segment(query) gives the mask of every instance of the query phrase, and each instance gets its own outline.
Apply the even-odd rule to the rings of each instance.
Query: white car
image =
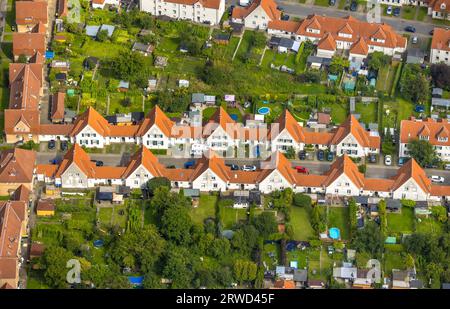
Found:
[[[392,6],[388,6],[386,13],[388,15],[392,15],[393,10]]]
[[[242,171],[256,171],[256,166],[252,165],[244,165],[241,167]]]
[[[415,35],[412,39],[412,44],[417,44],[418,42],[418,37],[416,36]]]
[[[392,163],[392,157],[390,155],[386,155],[384,159],[385,165],[390,166]]]
[[[438,176],[434,175],[430,177],[431,181],[437,183],[443,183],[445,182],[445,178],[441,176]]]

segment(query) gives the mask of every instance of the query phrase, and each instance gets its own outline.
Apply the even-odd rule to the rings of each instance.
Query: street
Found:
[[[365,22],[367,14],[362,12],[355,12],[344,10],[338,10],[337,5],[329,7],[317,6],[306,4],[302,4],[297,2],[276,0],[276,3],[283,8],[284,13],[293,17],[304,18],[311,14],[324,15],[332,17],[345,17],[350,15]],[[402,19],[399,17],[393,17],[381,16],[381,21],[392,26],[400,34],[405,32],[404,28],[409,25],[413,25],[416,29],[416,35],[420,35],[429,36],[429,32],[436,26],[429,23],[419,21]],[[232,0],[227,2],[230,5],[237,5],[238,1],[236,0]]]
[[[395,175],[400,167],[396,166],[386,166],[381,163],[379,164],[367,164],[366,177],[373,178],[388,178]],[[126,153],[122,154],[89,154],[92,160],[102,160],[105,166],[123,166],[127,164],[130,157],[130,153]],[[303,166],[307,168],[311,174],[322,174],[328,170],[332,162],[323,161],[305,160],[291,160],[293,167],[298,166]],[[159,162],[166,166],[174,166],[181,169],[186,161],[198,160],[198,158],[177,158],[170,156],[158,156]],[[57,159],[58,163],[62,158],[62,153],[37,152],[37,164],[49,164],[53,159]],[[226,164],[235,164],[241,166],[245,164],[248,165],[254,165],[259,168],[261,160],[249,158],[229,158],[224,160]],[[428,176],[435,175],[445,177],[445,185],[450,185],[450,171],[435,169],[425,169]]]

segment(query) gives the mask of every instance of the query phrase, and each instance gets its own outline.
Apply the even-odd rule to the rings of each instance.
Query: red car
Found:
[[[309,174],[309,172],[307,168],[302,166],[297,166],[294,168],[298,171],[297,172],[305,174]]]

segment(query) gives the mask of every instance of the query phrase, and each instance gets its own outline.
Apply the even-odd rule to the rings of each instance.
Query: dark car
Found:
[[[58,164],[58,162],[59,164],[58,159],[54,159],[50,160],[50,163],[54,165]]]
[[[432,35],[434,34],[434,30],[433,28],[430,32],[429,30],[429,34]]]
[[[227,166],[229,166],[231,170],[239,170],[239,166],[235,164],[227,164]]]
[[[416,105],[415,108],[415,112],[419,113],[423,113],[425,111],[425,107],[422,105]]]
[[[98,167],[103,166],[104,162],[103,164],[103,161],[98,160],[95,162],[97,167],[98,166],[100,166]]]
[[[328,152],[327,155],[327,161],[333,161],[334,157],[334,156],[333,152]]]
[[[411,26],[407,26],[406,28],[405,26],[405,31],[408,32],[415,33],[416,31],[415,27]]]
[[[299,159],[301,160],[305,160],[306,158],[306,151],[300,151],[299,155]]]
[[[334,6],[336,4],[336,0],[329,0],[329,4],[330,6]]]
[[[50,140],[48,143],[48,149],[54,149],[56,145],[56,144],[55,140]]]
[[[398,7],[394,8],[393,12],[393,16],[397,17],[400,16],[400,9],[401,8]]]
[[[357,2],[353,1],[350,6],[350,10],[352,11],[356,11],[357,9]]]
[[[372,163],[376,163],[376,155],[374,154],[370,154],[369,157],[369,162]]]
[[[283,14],[281,18],[281,20],[286,21],[288,21],[290,17],[289,15],[285,14]]]
[[[67,141],[62,141],[60,146],[62,151],[63,151],[67,150],[68,146]]]
[[[189,168],[193,167],[195,165],[195,161],[189,161],[184,164],[184,168],[188,169]]]
[[[319,150],[317,154],[317,157],[319,161],[323,161],[325,158],[325,154],[323,150]]]

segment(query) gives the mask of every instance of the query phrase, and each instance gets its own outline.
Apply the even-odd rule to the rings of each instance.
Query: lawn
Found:
[[[431,217],[427,218],[421,218],[417,220],[416,227],[416,232],[421,233],[440,235],[442,232],[443,227],[442,224]]]
[[[413,108],[414,110],[414,106],[412,103],[401,98],[398,98],[394,101],[389,101],[383,102],[383,127],[397,127],[400,125],[400,121],[408,118],[412,115],[414,115]]]
[[[376,85],[376,89],[379,91],[383,91],[389,93],[390,93],[395,76],[398,63],[396,63],[391,65],[381,68],[378,74]]]
[[[280,265],[280,246],[277,244],[265,244],[264,247],[264,251],[262,259],[263,261],[269,269],[274,270],[275,270],[276,266]]]
[[[404,207],[403,206],[401,214],[391,213],[387,213],[388,233],[412,233],[414,229],[414,219],[415,221],[414,211],[412,208]]]
[[[217,202],[219,196],[206,194],[201,194],[200,197],[199,206],[191,210],[191,216],[194,222],[199,223],[203,223],[205,219],[210,218],[214,218],[215,216],[215,206]]]
[[[401,10],[401,18],[409,20],[413,20],[415,16],[415,14],[416,8],[411,6],[403,6]]]
[[[417,20],[422,21],[424,21],[426,18],[428,14],[428,8],[424,7],[420,7],[419,10],[417,17]]]
[[[293,226],[294,234],[294,240],[307,240],[313,237],[315,233],[310,224],[309,215],[307,209],[298,207],[291,207],[291,220],[290,224]]]
[[[377,121],[377,102],[370,102],[366,103],[358,102],[356,105],[356,112],[360,114],[361,116],[360,121],[366,124],[371,123],[376,123]]]
[[[346,119],[348,115],[348,106],[350,106],[346,103],[340,104],[336,102],[337,103],[320,103],[319,101],[319,106],[318,106],[320,111],[324,111],[326,109],[331,110],[331,116],[333,123],[338,124],[339,124],[343,123]]]
[[[315,0],[314,4],[318,6],[322,6],[327,7],[329,6],[329,0]]]
[[[402,257],[400,252],[394,252],[386,250],[384,254],[384,258],[383,262],[384,266],[384,273],[390,275],[392,270],[393,269],[405,269],[404,260]]]
[[[26,288],[29,289],[46,289],[50,288],[44,283],[44,276],[43,271],[29,269],[27,272],[28,273],[27,284]]]
[[[224,229],[232,229],[234,225],[240,221],[242,221],[247,219],[247,210],[245,209],[236,209],[228,207],[224,207],[221,211],[222,211],[222,224]]]
[[[339,1],[338,5],[338,9],[343,10],[348,4],[347,0],[337,0]]]
[[[328,220],[328,228],[336,227],[340,229],[341,237],[341,239],[348,240],[350,231],[349,230],[349,212],[347,207],[329,207]]]

